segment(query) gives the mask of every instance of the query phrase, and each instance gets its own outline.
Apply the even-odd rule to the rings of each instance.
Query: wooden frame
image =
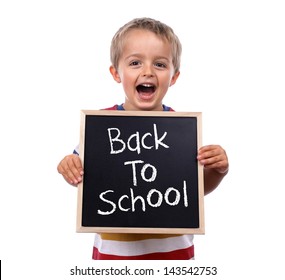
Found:
[[[117,117],[124,117],[124,121],[135,117],[139,120],[148,120],[148,117],[164,121],[166,117],[167,119],[175,121],[179,118],[187,120],[185,121],[191,120],[188,118],[194,119],[197,125],[197,134],[195,137],[197,142],[196,151],[201,147],[201,120],[202,114],[199,112],[169,112],[147,111],[125,111],[89,110],[81,110],[80,139],[79,151],[85,173],[83,181],[78,186],[77,225],[77,232],[98,232],[135,233],[149,233],[172,234],[204,234],[204,193],[203,168],[196,159],[195,167],[197,179],[197,184],[195,193],[197,193],[198,217],[198,226],[193,227],[159,226],[160,227],[152,226],[122,226],[118,225],[114,226],[102,225],[87,225],[83,223],[84,218],[83,214],[85,215],[83,210],[84,198],[84,187],[87,191],[87,177],[91,172],[85,168],[87,168],[85,160],[86,154],[88,143],[86,147],[87,139],[86,135],[87,133],[87,124],[86,120],[90,118],[100,121],[101,117],[109,119],[109,117],[114,118],[113,120],[117,120]],[[182,202],[182,189],[181,192],[181,196],[179,191],[173,188],[169,188],[168,194],[172,191]],[[188,207],[188,201],[185,201],[186,189],[186,181],[185,179],[183,188],[184,192],[184,209]],[[152,189],[152,194],[155,193],[155,200],[157,195],[163,198],[159,190]],[[122,213],[125,212],[130,213],[130,207],[126,208],[127,206],[121,206]],[[128,202],[131,198],[124,194],[121,198],[120,203],[123,199]],[[98,209],[97,208],[97,213],[101,212],[102,214],[107,215],[107,210],[104,212]],[[109,200],[108,205],[108,209],[113,204]],[[167,202],[173,206],[174,202],[172,200]],[[146,133],[144,137],[152,135],[150,133]],[[157,201],[155,207],[160,206]],[[114,206],[112,211],[116,211],[113,209],[119,210]],[[153,204],[155,203],[148,200],[148,202]],[[133,180],[135,178],[133,170]],[[101,201],[103,196],[101,191]],[[152,212],[154,207],[150,207]],[[172,212],[173,207],[169,208]],[[166,191],[164,197],[166,200]],[[139,190],[138,186],[135,190]],[[112,171],[110,175],[111,177],[113,172]],[[146,147],[149,149],[150,145]]]

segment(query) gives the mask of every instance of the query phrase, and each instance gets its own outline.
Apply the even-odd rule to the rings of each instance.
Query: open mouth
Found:
[[[136,89],[139,92],[137,93],[144,94],[151,94],[155,92],[156,88],[153,84],[141,84],[137,86]]]

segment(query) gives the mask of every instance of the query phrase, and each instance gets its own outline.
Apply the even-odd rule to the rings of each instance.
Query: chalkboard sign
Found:
[[[204,203],[203,168],[197,163],[197,151],[201,144],[201,113],[162,112],[89,110],[82,110],[81,117],[80,155],[83,164],[84,170],[83,182],[78,185],[78,198],[77,231],[82,232],[158,233],[187,233],[204,234]]]

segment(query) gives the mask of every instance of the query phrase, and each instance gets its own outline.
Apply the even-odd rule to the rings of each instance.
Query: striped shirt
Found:
[[[181,260],[194,259],[194,252],[193,235],[189,234],[188,235],[170,234],[153,234],[109,233],[95,233],[95,237],[92,258],[95,260]],[[124,110],[123,105],[115,105],[104,110]],[[164,111],[175,111],[171,108],[163,105]],[[79,154],[77,146],[73,154]]]

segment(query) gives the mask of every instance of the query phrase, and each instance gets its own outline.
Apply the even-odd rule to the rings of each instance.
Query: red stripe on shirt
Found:
[[[135,256],[121,256],[106,254],[100,253],[96,247],[93,247],[93,254],[92,259],[97,260],[188,260],[194,258],[194,245],[191,245],[193,246],[184,249],[174,250],[176,251],[167,252],[153,253]]]

